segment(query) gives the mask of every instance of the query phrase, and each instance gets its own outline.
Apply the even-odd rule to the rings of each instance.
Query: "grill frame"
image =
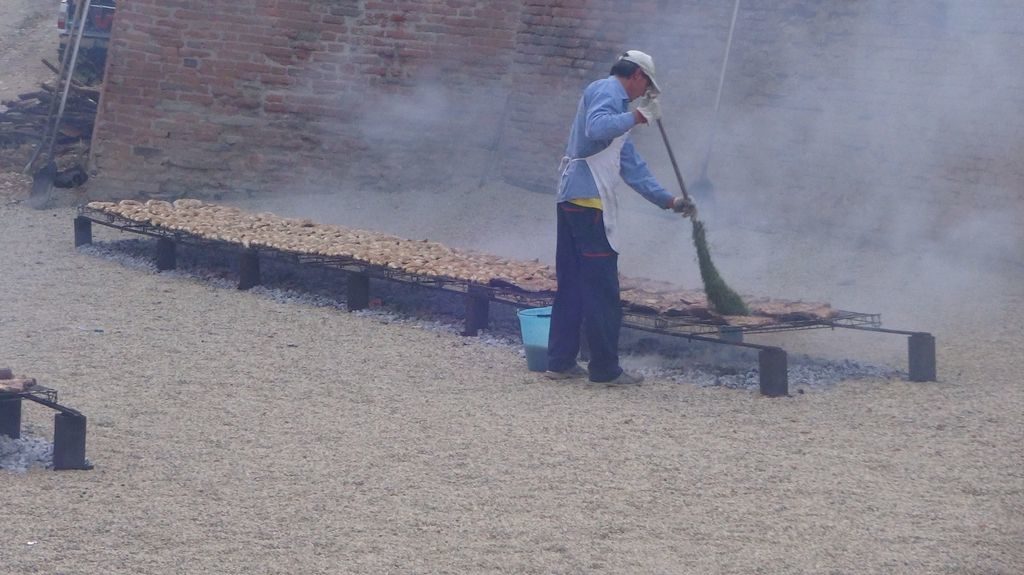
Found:
[[[107,227],[196,247],[208,248],[239,254],[253,254],[290,264],[322,267],[373,278],[462,294],[523,308],[550,306],[553,302],[554,291],[528,291],[509,286],[505,287],[483,284],[453,277],[413,274],[400,269],[372,264],[349,257],[320,255],[269,247],[248,248],[237,243],[200,237],[191,233],[165,228],[86,206],[79,206],[78,217]],[[754,334],[854,326],[881,327],[881,314],[839,310],[835,310],[832,318],[803,318],[788,320],[775,320],[757,325],[730,325],[719,319],[682,314],[670,315],[640,311],[623,306],[623,327],[667,335],[719,334],[724,332]]]
[[[123,231],[157,238],[157,266],[158,270],[175,269],[175,245],[180,244],[213,249],[239,255],[239,289],[248,289],[259,284],[259,258],[264,257],[292,264],[339,270],[347,274],[346,306],[350,311],[369,307],[369,282],[370,278],[462,294],[465,300],[465,328],[462,335],[475,335],[488,324],[488,304],[493,301],[521,308],[550,306],[555,296],[553,291],[533,292],[510,286],[496,286],[444,276],[429,276],[411,273],[398,268],[372,264],[349,257],[316,255],[292,250],[262,246],[255,248],[228,241],[207,239],[187,232],[165,228],[86,206],[80,206],[75,221],[75,247],[92,242],[92,222]],[[788,319],[772,317],[757,325],[730,325],[721,317],[645,312],[626,305],[623,309],[623,327],[663,335],[759,350],[760,393],[770,397],[788,396],[788,358],[783,348],[744,342],[745,335],[821,329],[845,328],[870,332],[908,335],[909,380],[918,382],[936,381],[935,338],[929,333],[881,328],[881,314],[835,309],[829,318],[798,316]]]

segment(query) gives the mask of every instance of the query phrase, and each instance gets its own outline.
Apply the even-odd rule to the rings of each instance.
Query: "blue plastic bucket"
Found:
[[[521,334],[524,345],[528,369],[532,371],[546,371],[547,367],[548,338],[549,334],[551,313],[552,307],[548,307],[519,310],[518,315],[520,322]]]

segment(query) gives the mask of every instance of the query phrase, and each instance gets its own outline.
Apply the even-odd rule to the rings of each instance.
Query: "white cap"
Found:
[[[653,59],[650,55],[638,50],[627,50],[619,59],[632,62],[638,65],[650,81],[652,90],[658,93],[662,92],[661,91],[655,80],[655,69]]]

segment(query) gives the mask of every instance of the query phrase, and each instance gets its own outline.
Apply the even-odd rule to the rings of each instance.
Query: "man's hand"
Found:
[[[688,199],[682,196],[676,196],[673,200],[670,207],[674,212],[679,213],[684,217],[694,218],[697,213],[696,205]]]
[[[645,123],[653,123],[662,117],[660,106],[656,96],[657,95],[647,94],[637,100],[636,111],[639,116],[638,120],[641,120]]]

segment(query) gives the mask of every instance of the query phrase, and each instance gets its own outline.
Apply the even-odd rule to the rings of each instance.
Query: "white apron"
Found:
[[[616,239],[618,198],[616,190],[623,182],[620,174],[621,160],[621,151],[629,132],[616,138],[604,149],[588,157],[575,159],[563,158],[563,175],[571,163],[577,161],[586,161],[596,184],[602,204],[603,220],[607,238],[611,247],[615,252],[619,253]]]

